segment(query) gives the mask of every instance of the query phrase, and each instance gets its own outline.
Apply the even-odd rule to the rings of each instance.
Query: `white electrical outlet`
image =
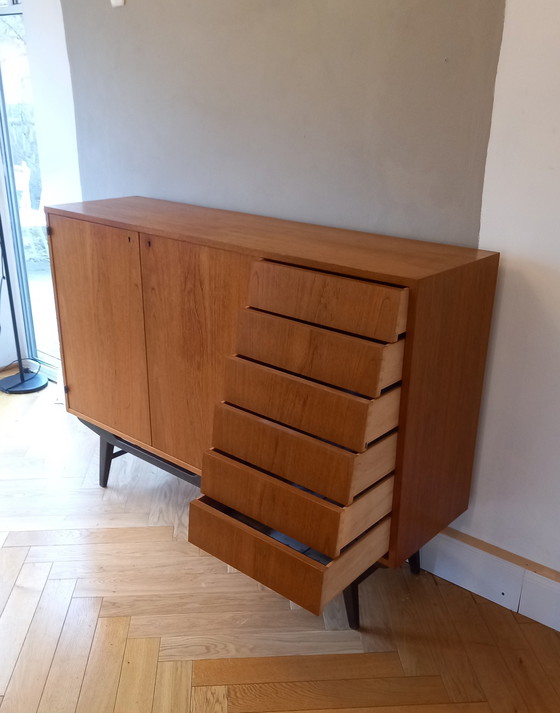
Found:
[[[120,7],[125,5],[125,0],[111,0],[111,5],[114,7]]]

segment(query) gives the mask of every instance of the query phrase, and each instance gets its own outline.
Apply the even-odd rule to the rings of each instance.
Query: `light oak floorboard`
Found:
[[[117,618],[99,619],[93,641],[76,710],[76,713],[114,713],[114,707],[127,638],[129,619],[125,617]]]
[[[474,671],[493,713],[531,713],[520,693],[515,680],[508,669],[499,649],[483,619],[478,607],[470,593],[443,581],[439,581],[438,585],[444,599],[447,611],[462,641]]]
[[[210,576],[200,575],[192,575],[188,577],[180,578],[175,575],[157,576],[148,579],[144,576],[114,573],[105,577],[78,579],[75,596],[96,596],[158,594],[182,593],[201,596],[210,589],[211,591],[236,592],[257,591],[257,583],[244,575],[226,574],[219,574]]]
[[[353,708],[339,708],[335,709],[336,713],[493,713],[487,703],[443,703],[445,704],[413,705],[382,706]],[[315,709],[305,711],[305,713],[333,713],[333,709],[324,709],[319,710]],[[301,709],[300,711],[290,711],[290,713],[302,713]],[[274,713],[287,713],[287,711],[278,711]]]
[[[90,529],[46,530],[13,532],[9,533],[5,543],[5,547],[20,546],[38,547],[57,546],[78,546],[102,544],[109,543],[111,547],[126,543],[139,543],[171,541],[173,537],[173,529],[170,525],[160,527],[121,527]]]
[[[361,713],[546,713],[560,710],[560,634],[517,614],[498,609],[485,600],[431,576],[412,577],[407,570],[380,570],[360,584],[361,631],[349,631],[341,596],[328,606],[322,621],[185,542],[188,502],[197,489],[129,456],[114,461],[107,490],[98,489],[98,437],[55,403],[51,386],[40,393],[12,398],[0,393],[0,501],[0,591],[6,603],[0,617],[0,702],[20,710],[36,713],[114,713],[120,681],[120,702],[136,698],[129,691],[153,688],[152,713],[226,713],[227,706],[242,705],[238,694],[245,689],[249,708],[261,705],[263,691],[274,711]],[[161,643],[154,684],[154,643],[147,644],[152,653],[149,675],[132,673],[135,667],[123,667],[125,648],[141,647],[164,632]],[[379,686],[391,690],[398,678],[410,692],[410,701],[366,704],[359,697]],[[452,699],[484,697],[486,701],[425,703],[414,683],[427,677]],[[59,586],[67,598],[74,578],[78,579],[63,625],[64,606],[54,593]],[[177,572],[184,567],[203,567],[205,572]],[[355,689],[362,692],[347,704],[345,696]],[[148,710],[151,692],[145,693],[140,704]],[[29,430],[39,434],[30,446]],[[191,688],[191,669],[198,685]]]
[[[92,558],[91,562],[86,561],[70,562],[54,562],[50,575],[53,579],[73,578],[83,580],[97,577],[103,578],[115,575],[122,579],[127,577],[133,580],[143,579],[148,583],[152,580],[162,578],[188,579],[191,575],[206,575],[226,573],[226,565],[216,559],[199,557],[175,557],[171,552],[168,557],[163,556],[159,558],[148,555],[144,562],[140,556],[126,561],[108,557],[102,558]]]
[[[193,688],[191,694],[191,713],[229,713],[226,687],[215,686],[217,687],[207,687]]]
[[[131,639],[127,641],[118,689],[114,713],[151,713],[155,686],[159,648],[159,639]]]
[[[106,502],[100,489],[84,489],[76,492],[57,492],[45,494],[25,493],[17,495],[5,496],[0,500],[0,517],[9,517],[19,513],[26,516],[42,516],[46,512],[55,515],[65,516],[70,515],[76,516],[83,512],[96,513],[117,513],[122,509]]]
[[[214,559],[208,556],[201,557],[198,549],[189,543],[170,541],[162,542],[144,542],[122,543],[116,542],[88,544],[41,546],[29,547],[28,561],[39,562],[43,561],[58,562],[99,562],[104,563],[114,561],[126,562],[143,561],[147,564],[156,564],[160,561],[164,564],[175,564],[186,559],[202,559],[210,561]],[[138,528],[148,530],[151,528]]]
[[[36,713],[49,671],[71,599],[75,581],[69,580],[47,581],[30,627],[3,700],[1,713]]]
[[[289,602],[278,594],[268,591],[257,590],[237,593],[219,592],[205,592],[203,596],[192,596],[188,593],[145,595],[113,596],[104,597],[100,616],[156,616],[196,614],[211,617],[217,612],[253,612],[268,611],[272,617],[276,612],[289,610]]]
[[[445,605],[440,592],[432,575],[422,571],[418,576],[406,578],[418,621],[422,623],[419,633],[428,646],[451,700],[455,702],[469,702],[484,701],[485,697],[463,645],[451,620],[443,614]]]
[[[78,598],[71,601],[64,625],[41,698],[37,713],[74,713],[77,703],[94,635],[101,603],[101,599]]]
[[[511,612],[491,602],[486,602],[478,607],[486,624],[491,632],[524,700],[531,711],[535,710],[541,713],[557,713],[560,708],[560,701],[555,690],[536,657]]]
[[[29,563],[22,566],[20,573],[0,618],[0,696],[5,694],[10,678],[32,621],[51,567],[50,563]]]
[[[22,515],[0,516],[0,526],[1,530],[18,531],[78,529],[82,527],[87,529],[96,528],[143,527],[148,525],[148,513],[126,513],[94,512],[80,513],[71,514],[30,516]]]
[[[379,586],[377,591],[388,613],[390,626],[406,675],[413,676],[426,676],[439,674],[439,668],[429,645],[428,633],[424,626],[423,617],[419,618],[415,603],[406,582],[408,574],[404,568],[374,573],[378,576]]]
[[[51,498],[57,494],[68,493],[78,493],[83,490],[81,477],[54,478],[23,478],[19,477],[11,480],[6,479],[0,480],[0,498],[5,499],[9,504],[11,496],[17,496],[20,498],[32,492],[34,498],[40,496],[47,496]]]
[[[560,633],[546,627],[539,623],[530,620],[524,617],[524,622],[519,626],[529,644],[535,656],[546,673],[551,683],[555,689],[560,701]]]
[[[0,549],[0,614],[1,614],[13,588],[28,553],[28,548],[22,547],[16,548],[4,548]]]
[[[325,624],[325,628],[328,630],[344,630],[348,629],[348,620],[342,592],[327,604],[323,612],[323,617]]]
[[[382,652],[397,651],[387,604],[382,592],[384,587],[383,574],[379,571],[366,578],[359,586],[360,616],[360,630],[364,652]]]
[[[158,488],[158,498],[150,498],[148,523],[153,526],[171,524],[175,528],[180,526],[180,519],[184,513],[184,504],[199,496],[199,490],[194,486],[180,479],[174,477],[166,473],[160,480]]]
[[[381,653],[379,654],[359,654],[273,657],[267,658],[229,659],[202,660],[193,662],[193,686],[210,686],[232,684],[261,683],[328,680],[393,677],[404,675],[399,657],[396,653]]]
[[[440,678],[436,676],[420,676],[376,679],[356,679],[349,681],[322,681],[237,685],[227,686],[228,713],[263,713],[268,711],[291,710],[303,710],[317,708],[330,708],[399,705],[417,703],[432,704],[448,702],[448,697]]]
[[[216,612],[212,617],[202,618],[197,615],[172,615],[153,617],[132,617],[129,633],[129,637],[172,636],[217,636],[221,634],[269,632],[272,638],[279,631],[285,632],[310,631],[321,631],[325,629],[323,618],[314,615],[304,610],[296,611],[278,611],[272,617],[269,612],[256,612],[246,609],[242,612]]]
[[[156,682],[152,712],[157,713],[190,713],[191,707],[191,695],[192,661],[171,661],[169,662],[159,662],[157,669]]]
[[[362,653],[361,641],[358,633],[353,631],[341,632],[335,631],[288,632],[276,631],[273,638],[269,633],[229,633],[221,632],[215,636],[204,636],[162,637],[160,655],[160,660],[192,660],[206,658],[220,658],[266,656],[301,655],[327,653]]]

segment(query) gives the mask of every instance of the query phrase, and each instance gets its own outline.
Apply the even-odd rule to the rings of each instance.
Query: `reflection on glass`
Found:
[[[22,14],[9,15],[0,15],[0,62],[13,172],[18,205],[34,327],[38,358],[56,367],[60,357],[57,334],[52,285],[42,198],[42,186],[35,128],[30,77]],[[1,1],[2,5],[13,4]]]

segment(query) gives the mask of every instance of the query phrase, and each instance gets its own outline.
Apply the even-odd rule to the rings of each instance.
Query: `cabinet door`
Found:
[[[202,453],[210,447],[214,407],[223,397],[226,356],[234,354],[239,310],[246,305],[251,261],[250,256],[174,240],[141,235],[141,249],[152,426],[153,447],[186,465],[199,470],[202,464]]]
[[[151,439],[150,431],[139,247],[139,237],[137,233],[50,214],[51,237],[50,242],[55,279],[68,410],[110,430],[149,444]]]

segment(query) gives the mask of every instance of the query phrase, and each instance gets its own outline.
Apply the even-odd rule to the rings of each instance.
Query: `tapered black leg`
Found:
[[[343,590],[343,594],[349,627],[352,629],[359,629],[360,625],[359,604],[359,594],[358,589],[359,585],[357,581],[355,581]]]
[[[107,486],[113,455],[114,446],[100,435],[100,447],[99,470],[99,484],[102,488]]]
[[[412,555],[408,558],[408,562],[411,573],[415,575],[419,574],[421,570],[420,561],[420,552],[418,551]]]

